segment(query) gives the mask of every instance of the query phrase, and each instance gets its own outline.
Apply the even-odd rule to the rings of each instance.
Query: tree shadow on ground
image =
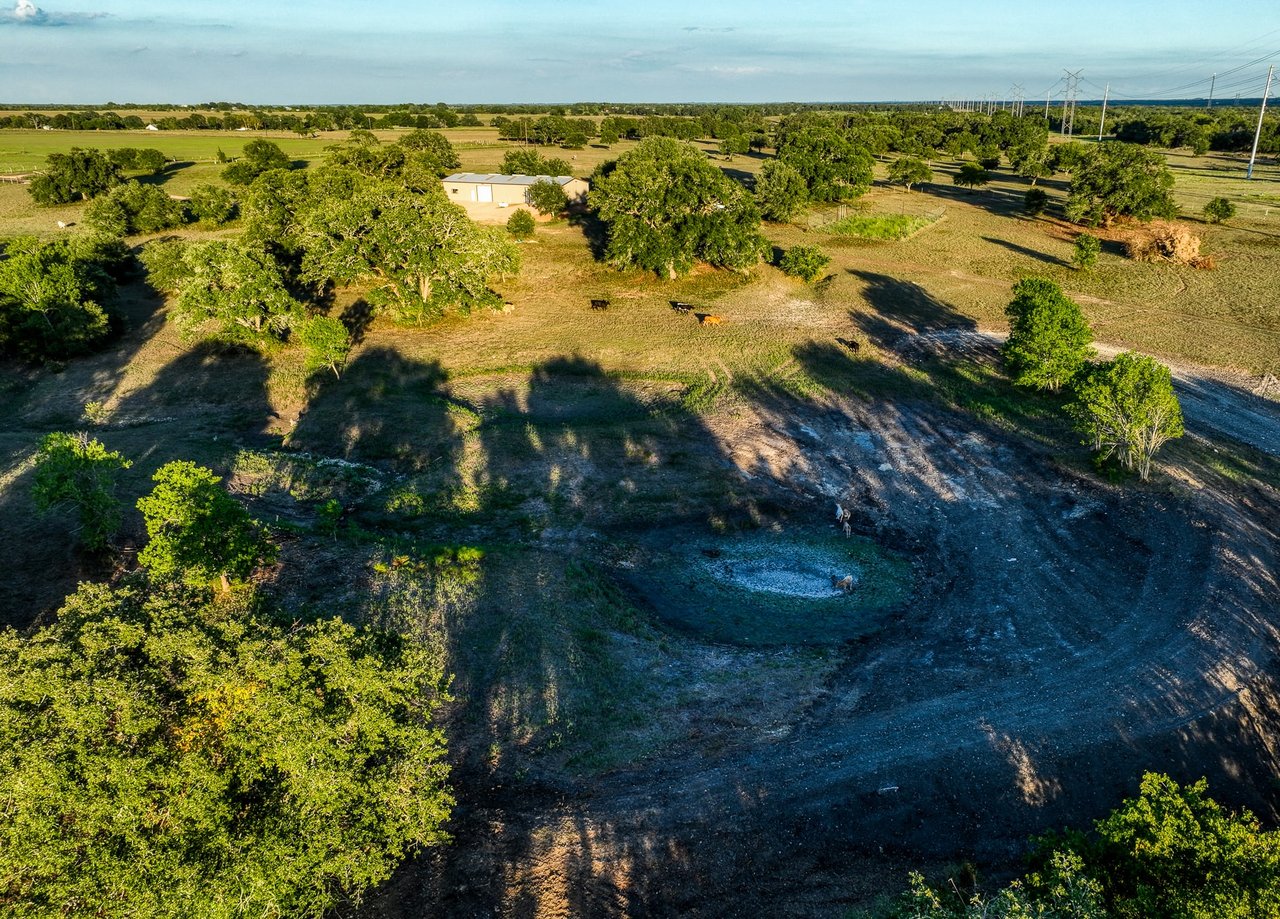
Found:
[[[1070,267],[1069,263],[1057,257],[1013,243],[1009,241],[989,236],[982,236],[984,241],[1001,246],[1016,253],[1050,265],[1065,267]]]
[[[854,324],[875,344],[882,349],[891,349],[907,337],[950,330],[974,331],[977,327],[976,322],[935,297],[920,285],[882,274],[849,268],[849,273],[864,282],[863,297],[874,312],[868,313],[859,312],[851,314]]]
[[[133,467],[120,475],[117,491],[124,513],[114,564],[128,565],[142,540],[141,520],[133,506],[137,499],[151,489],[150,477],[160,465],[175,459],[190,459],[226,474],[239,441],[256,439],[265,429],[270,416],[266,364],[256,352],[227,353],[222,345],[203,343],[179,355],[157,371],[146,385],[120,395],[106,423],[89,427],[89,434],[133,461]],[[35,472],[20,461],[0,495],[0,525],[6,535],[7,564],[0,572],[0,620],[24,628],[54,610],[80,579],[101,579],[112,573],[110,558],[84,555],[77,547],[74,512],[36,513],[30,494]],[[26,457],[47,430],[84,430],[85,422],[71,416],[51,425],[45,416],[36,428],[0,433],[0,441],[22,446],[14,455]]]

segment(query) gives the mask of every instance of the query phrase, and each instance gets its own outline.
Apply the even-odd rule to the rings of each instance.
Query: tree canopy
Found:
[[[113,308],[117,284],[111,273],[120,259],[92,241],[62,238],[43,243],[33,238],[20,238],[9,242],[0,261],[0,351],[14,353],[30,361],[59,360],[86,354],[100,347],[117,327]]]
[[[155,486],[151,493],[138,500],[137,506],[143,515],[149,541],[138,556],[138,561],[155,579],[178,580],[193,585],[206,585],[219,577],[227,587],[229,579],[244,579],[262,562],[274,557],[274,548],[267,540],[262,528],[237,501],[220,486],[221,480],[208,469],[188,461],[173,461],[159,468],[153,476]]]
[[[178,294],[175,307],[177,320],[193,330],[211,319],[218,323],[220,337],[228,341],[257,345],[271,338],[281,339],[301,316],[301,305],[291,296],[279,265],[269,252],[248,242],[213,241],[188,245],[181,250],[182,266],[176,270],[174,281]]]
[[[154,185],[145,185],[136,181],[130,181],[115,187],[105,194],[90,202],[85,212],[85,222],[102,233],[118,236],[160,232],[183,224],[187,218],[187,209],[183,202],[170,197],[165,191]]]
[[[1064,294],[1054,281],[1042,278],[1026,278],[1014,286],[1014,297],[1005,310],[1010,323],[1010,333],[1001,351],[1016,383],[1043,389],[1056,390],[1071,380],[1081,369],[1092,354],[1092,333],[1078,304]]]
[[[572,175],[571,163],[559,158],[548,158],[541,155],[536,149],[526,148],[519,148],[506,151],[500,171],[505,174],[535,176],[540,175],[557,176]]]
[[[499,301],[489,286],[493,278],[514,273],[519,267],[519,252],[501,227],[477,227],[460,207],[448,201],[439,183],[414,194],[398,183],[363,179],[336,188],[351,188],[347,194],[314,193],[297,215],[295,237],[302,251],[302,277],[315,284],[364,282],[373,284],[372,299],[380,305],[390,307],[401,320],[420,322],[454,308],[466,312],[478,306],[492,306]]]
[[[902,185],[909,191],[913,185],[924,184],[933,181],[933,172],[924,160],[914,157],[905,156],[897,158],[889,168],[888,177],[889,184]]]
[[[1125,216],[1143,220],[1175,217],[1178,211],[1171,194],[1174,180],[1162,154],[1134,144],[1111,142],[1090,147],[1074,168],[1065,208],[1066,217],[1073,222],[1093,226],[1108,225],[1117,217]]]
[[[785,222],[791,220],[804,208],[808,201],[808,188],[804,179],[794,167],[777,160],[769,160],[763,166],[756,182],[755,191],[756,203],[764,219],[775,222]]]
[[[105,548],[121,522],[121,505],[115,494],[116,479],[120,471],[133,465],[118,452],[108,451],[102,443],[82,433],[77,434],[54,432],[44,437],[36,456],[36,470],[33,496],[38,509],[49,510],[62,505],[74,508],[79,519],[78,530],[82,544],[91,551]]]
[[[778,143],[778,159],[795,169],[805,180],[810,198],[822,202],[838,202],[858,197],[870,188],[873,177],[873,159],[868,151],[854,143],[844,132],[834,125],[821,121],[809,121],[797,130],[789,130],[783,133]]]
[[[692,145],[670,138],[653,137],[621,156],[612,166],[601,171],[590,194],[589,202],[608,229],[606,260],[618,268],[642,268],[669,278],[690,270],[698,259],[716,266],[742,270],[758,262],[766,246],[759,232],[759,215],[748,192],[707,161],[705,155]]]
[[[1167,440],[1182,436],[1184,432],[1180,405],[1173,389],[1170,369],[1148,356],[1126,351],[1111,361],[1093,365],[1075,385],[1075,401],[1070,408],[1078,429],[1104,460],[1115,455],[1126,468],[1137,471],[1143,480],[1148,479],[1153,456]]]
[[[47,156],[44,171],[32,179],[28,189],[34,201],[41,205],[60,205],[93,198],[108,191],[123,180],[119,166],[100,150],[73,148],[67,153],[54,153]]]
[[[444,842],[443,825],[452,804],[444,761],[445,737],[432,721],[444,686],[437,656],[398,637],[354,628],[336,619],[281,627],[251,592],[209,600],[207,593],[154,585],[135,575],[118,586],[85,584],[67,600],[54,623],[28,636],[0,630],[0,860],[0,903],[9,917],[88,915],[126,919],[231,919],[248,915],[316,917],[388,878],[396,865],[417,848]]]
[[[222,173],[224,179],[234,185],[248,185],[262,173],[276,169],[292,169],[292,162],[279,146],[267,140],[259,138],[251,141],[245,145],[241,157],[228,165]]]

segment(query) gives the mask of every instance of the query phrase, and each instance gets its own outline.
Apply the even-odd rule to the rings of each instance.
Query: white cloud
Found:
[[[15,7],[9,12],[0,12],[0,23],[6,22],[27,25],[62,26],[105,17],[110,14],[99,12],[82,12],[50,13],[40,8],[31,0],[16,0]]]

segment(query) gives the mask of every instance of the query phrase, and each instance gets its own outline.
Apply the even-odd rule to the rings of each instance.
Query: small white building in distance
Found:
[[[567,176],[538,176],[494,174],[456,173],[443,179],[445,193],[449,200],[462,206],[473,220],[485,222],[505,222],[516,208],[523,207],[534,213],[528,199],[529,188],[539,181],[554,182],[563,188],[571,206],[583,202],[589,190],[588,180]]]

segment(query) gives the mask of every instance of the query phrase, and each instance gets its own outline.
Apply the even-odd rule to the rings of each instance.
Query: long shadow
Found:
[[[1050,265],[1069,267],[1069,263],[1057,257],[1013,243],[1009,241],[989,236],[982,236],[984,241],[998,245],[1016,253]]]
[[[89,428],[91,435],[133,460],[133,467],[120,475],[117,492],[124,509],[123,527],[116,543],[116,554],[126,565],[142,540],[142,525],[133,503],[150,489],[150,476],[162,463],[187,458],[227,474],[239,443],[254,442],[263,432],[270,418],[266,365],[258,354],[244,351],[231,354],[212,344],[201,344],[171,360],[145,385],[120,397],[105,424]],[[77,547],[74,516],[68,512],[37,514],[30,495],[34,473],[29,468],[11,477],[0,495],[0,526],[5,534],[6,564],[0,574],[0,621],[24,628],[53,611],[81,579],[99,580],[111,574],[109,560],[84,554]],[[70,412],[60,418],[43,415],[21,428],[0,433],[17,464],[48,430],[84,430],[85,422]]]
[[[326,380],[319,386],[288,439],[290,447],[344,460],[383,466],[400,473],[421,473],[432,467],[448,467],[454,463],[458,440],[442,388],[449,376],[438,363],[414,361],[389,348],[377,347],[361,351],[339,380]]]
[[[876,345],[885,349],[892,349],[909,336],[953,330],[972,331],[978,328],[974,320],[957,312],[949,305],[939,300],[918,284],[878,273],[850,269],[849,273],[864,282],[863,297],[875,312],[853,314],[852,318],[856,326]]]

